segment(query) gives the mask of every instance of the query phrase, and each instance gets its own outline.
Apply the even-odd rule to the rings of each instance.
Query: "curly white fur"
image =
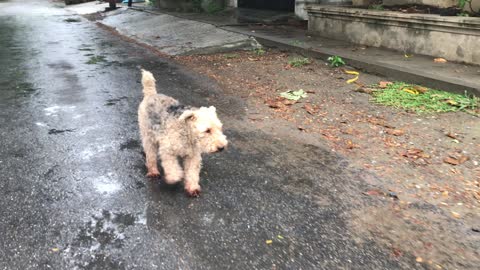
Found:
[[[157,94],[154,76],[149,72],[142,69],[142,81],[144,96],[138,110],[139,124],[143,147],[146,155],[147,176],[152,177],[160,176],[157,165],[157,154],[160,158],[165,177],[165,182],[172,184],[185,179],[185,191],[192,196],[198,196],[200,192],[199,177],[201,166],[201,153],[212,153],[222,151],[228,144],[227,138],[222,131],[222,125],[213,106],[196,108],[182,105],[177,100],[162,94]],[[179,158],[184,158],[184,168],[180,167]]]

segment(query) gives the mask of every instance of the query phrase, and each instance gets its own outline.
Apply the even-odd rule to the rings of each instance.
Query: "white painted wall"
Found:
[[[307,4],[311,4],[313,3],[327,5],[340,5],[344,4],[347,5],[352,3],[351,0],[296,0],[295,3],[295,14],[300,18],[305,19],[303,20],[308,20],[308,16],[305,10],[304,9]]]
[[[238,0],[227,0],[227,7],[238,7]]]

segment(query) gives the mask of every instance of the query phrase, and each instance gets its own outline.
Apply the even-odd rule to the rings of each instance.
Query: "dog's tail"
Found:
[[[143,92],[145,96],[151,95],[155,95],[157,93],[156,88],[156,81],[152,73],[146,70],[142,69],[141,68],[142,74],[142,78]]]

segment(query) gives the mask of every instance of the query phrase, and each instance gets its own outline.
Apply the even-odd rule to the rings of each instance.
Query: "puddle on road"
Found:
[[[92,183],[95,190],[99,193],[106,195],[110,195],[115,193],[121,190],[122,189],[122,185],[117,181],[109,176],[102,176],[100,177],[92,180]]]
[[[113,148],[113,145],[111,144],[104,144],[102,145],[98,145],[88,148],[79,153],[80,158],[85,159],[83,160],[88,160],[97,155],[103,153],[108,152],[106,151]],[[86,130],[82,131],[85,132],[85,131]]]
[[[139,149],[141,148],[141,144],[139,140],[132,139],[128,139],[128,140],[120,144],[119,149],[120,150],[122,151],[125,150]]]
[[[77,107],[75,106],[61,106],[55,105],[44,109],[46,117],[47,116],[57,116],[58,113],[62,111],[64,112],[68,112],[72,111]]]
[[[102,265],[107,262],[108,267],[103,269],[116,269],[123,264],[122,260],[110,257],[109,249],[118,249],[123,247],[125,241],[128,237],[127,227],[136,226],[142,226],[146,225],[146,217],[144,213],[135,213],[113,212],[104,209],[99,211],[91,216],[80,229],[78,233],[69,246],[64,250],[64,254],[69,257],[73,258],[73,262],[77,267],[84,268],[94,267]],[[114,268],[109,268],[114,266]]]

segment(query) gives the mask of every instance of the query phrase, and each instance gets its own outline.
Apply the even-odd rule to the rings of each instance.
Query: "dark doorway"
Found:
[[[261,9],[278,10],[285,11],[289,11],[293,12],[295,8],[295,0],[238,0],[238,7],[249,8]]]

